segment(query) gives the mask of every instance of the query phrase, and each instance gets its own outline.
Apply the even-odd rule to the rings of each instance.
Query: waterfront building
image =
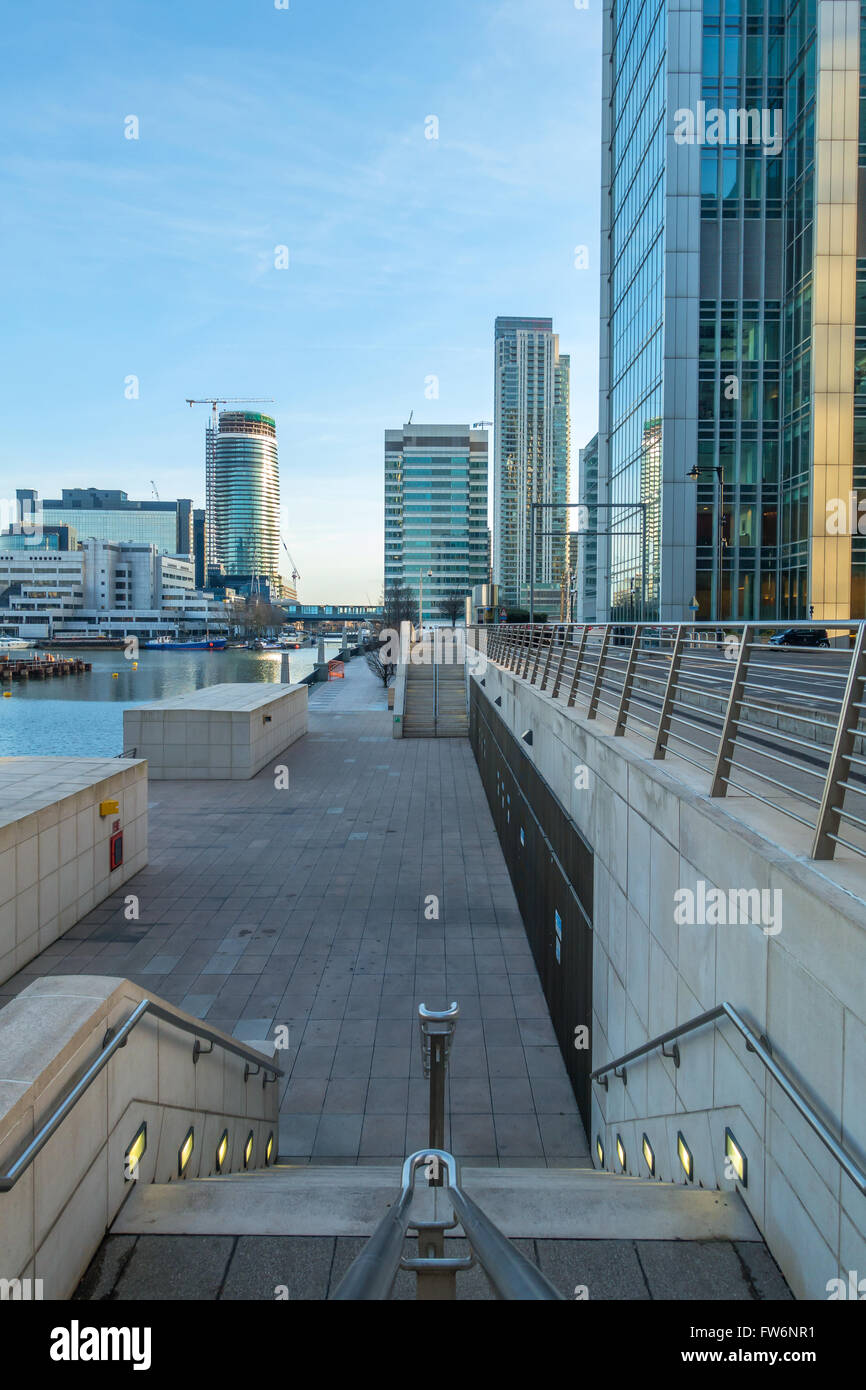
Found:
[[[866,198],[858,171],[866,162],[860,128],[860,7],[850,2],[695,0],[652,10],[606,0],[604,17],[599,499],[614,503],[598,569],[606,575],[599,616],[632,617],[637,583],[647,617],[670,620],[717,618],[827,619],[866,614],[866,540],[851,521],[858,488],[866,487],[866,373],[861,346],[866,330]],[[638,509],[646,516],[646,556],[640,553]]]
[[[225,607],[195,587],[194,562],[188,557],[164,555],[151,545],[137,543],[123,544],[87,538],[76,551],[59,551],[46,548],[6,549],[6,538],[0,538],[0,616],[4,629],[26,639],[95,634],[118,637],[133,633],[144,638],[181,631],[198,633],[211,624],[217,629],[225,624]]]
[[[414,592],[417,613],[423,588],[423,619],[438,622],[449,620],[442,606],[449,599],[465,597],[475,585],[486,583],[488,576],[487,508],[489,447],[487,430],[463,425],[406,424],[402,429],[385,430],[385,593],[402,586]]]
[[[280,487],[275,420],[259,412],[234,410],[220,412],[216,434],[209,428],[206,444],[207,484],[206,528],[209,569],[221,566],[229,584],[239,589],[243,579],[257,578],[270,581],[271,588],[278,589],[281,551],[280,528]]]
[[[164,554],[192,555],[192,502],[188,499],[168,501],[130,499],[124,491],[89,488],[62,489],[61,499],[43,499],[40,508],[37,493],[32,490],[18,490],[19,505],[25,497],[36,510],[36,516],[43,529],[58,526],[73,527],[80,538],[151,545]]]
[[[532,557],[533,503],[565,503],[569,502],[570,450],[570,357],[559,352],[559,340],[550,318],[499,318],[495,325],[495,421],[493,577],[506,604],[526,607],[529,601]],[[568,565],[567,512],[548,505],[534,512],[535,601],[538,607],[559,613],[560,587]]]

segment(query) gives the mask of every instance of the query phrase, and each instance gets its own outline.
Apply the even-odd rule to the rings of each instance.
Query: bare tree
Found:
[[[372,651],[365,654],[365,658],[369,668],[382,682],[386,690],[396,675],[396,668],[394,664],[384,662],[378,652]]]
[[[439,601],[439,611],[443,617],[450,618],[452,629],[456,626],[457,617],[465,613],[465,593],[458,590],[453,590]]]
[[[382,606],[383,612],[383,626],[399,631],[402,622],[413,620],[417,613],[417,601],[414,591],[408,586],[401,582],[395,582],[384,590]]]

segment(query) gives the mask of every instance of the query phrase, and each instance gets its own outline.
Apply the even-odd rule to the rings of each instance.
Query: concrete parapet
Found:
[[[147,864],[147,770],[144,761],[93,758],[21,757],[0,760],[0,983],[13,975]],[[112,870],[111,839],[122,831],[122,862]],[[115,838],[115,859],[119,848]]]
[[[261,1073],[244,1080],[245,1060],[215,1045],[193,1062],[193,1035],[146,1015],[115,1053],[11,1190],[0,1194],[0,1280],[41,1279],[44,1299],[69,1298],[131,1188],[127,1150],[144,1123],[147,1143],[136,1170],[136,1181],[174,1183],[215,1174],[217,1148],[224,1130],[229,1134],[222,1172],[242,1171],[248,1135],[254,1136],[249,1167],[263,1167],[269,1136],[274,1135],[273,1162],[276,1157],[277,1085],[262,1085]],[[36,980],[0,1012],[0,1173],[6,1173],[45,1123],[57,1104],[95,1061],[103,1047],[107,1029],[123,1024],[146,994],[131,981],[99,976],[60,976]],[[179,1174],[179,1152],[192,1127],[194,1145],[182,1178]],[[196,1021],[171,1005],[155,1000],[180,1019]]]
[[[308,730],[307,687],[303,685],[237,683],[212,686],[189,694],[124,710],[124,744],[146,760],[151,779],[196,780],[244,780],[253,777]]]
[[[774,1058],[795,1080],[830,1132],[864,1165],[866,1154],[866,877],[862,859],[841,851],[832,863],[809,860],[809,833],[752,798],[706,796],[706,775],[673,758],[655,763],[635,736],[620,737],[491,663],[479,698],[501,702],[496,709],[516,738],[533,731],[523,749],[593,850],[592,1066],[599,1067],[726,1000],[771,1042]],[[644,1137],[653,1151],[657,1179],[689,1183],[677,1151],[681,1132],[693,1156],[693,1185],[739,1191],[797,1297],[826,1299],[828,1280],[866,1269],[866,1200],[732,1027],[721,1023],[679,1040],[680,1065],[659,1050],[627,1066],[627,1084],[611,1075],[608,1090],[593,1085],[591,1153],[601,1139],[606,1167],[618,1172],[617,1139],[626,1155],[626,1172],[645,1178]],[[734,1178],[724,1150],[728,1128],[748,1158],[747,1184]],[[761,915],[700,911],[716,890],[722,903],[761,902]]]

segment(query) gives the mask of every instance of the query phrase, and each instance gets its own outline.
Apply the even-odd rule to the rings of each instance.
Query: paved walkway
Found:
[[[73,1297],[79,1300],[273,1300],[278,1297],[294,1301],[323,1300],[331,1296],[367,1240],[349,1237],[117,1236],[107,1236]],[[792,1296],[775,1264],[762,1243],[736,1241],[543,1240],[515,1239],[512,1243],[537,1264],[566,1299],[574,1299],[579,1286],[588,1300],[790,1300]],[[459,1300],[494,1300],[494,1295],[479,1265],[458,1275],[457,1294]],[[399,1272],[391,1298],[398,1301],[416,1299],[415,1275]],[[465,1239],[448,1239],[448,1256],[464,1256],[470,1252]],[[405,1242],[406,1257],[418,1257],[417,1240]]]
[[[346,679],[312,691],[309,735],[281,756],[290,773],[288,790],[277,790],[270,770],[245,783],[151,783],[149,866],[1,988],[0,1005],[40,974],[91,973],[123,976],[244,1039],[262,1038],[284,1023],[291,1033],[281,1097],[280,1156],[297,1162],[394,1162],[427,1143],[427,1097],[417,1037],[417,1004],[440,1008],[457,999],[462,1013],[452,1054],[446,1142],[459,1157],[479,1164],[589,1165],[587,1145],[468,740],[393,740],[385,695],[361,658],[346,665]],[[131,892],[140,898],[140,920],[125,921],[122,900]]]

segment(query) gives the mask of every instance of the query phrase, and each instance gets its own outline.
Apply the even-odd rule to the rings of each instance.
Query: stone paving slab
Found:
[[[346,679],[312,688],[309,735],[278,756],[289,772],[289,788],[280,789],[270,767],[245,783],[157,782],[149,787],[150,864],[2,987],[0,1005],[42,974],[124,974],[153,993],[238,1036],[273,1037],[277,1026],[288,1028],[289,1046],[278,1057],[287,1074],[281,1086],[280,1155],[295,1162],[396,1162],[427,1142],[427,1099],[417,1035],[417,1005],[441,1008],[457,998],[461,1011],[452,1057],[446,1140],[460,1158],[487,1165],[591,1166],[586,1140],[468,739],[393,740],[384,692],[362,658],[346,664]],[[138,919],[126,920],[125,898],[138,897]]]
[[[145,1236],[108,1236],[73,1296],[77,1300],[199,1299],[320,1301],[330,1297],[366,1241],[355,1237],[244,1237],[236,1238]],[[538,1266],[566,1299],[613,1300],[659,1300],[730,1299],[738,1301],[789,1300],[792,1294],[763,1246],[725,1241],[694,1242],[685,1247],[680,1241],[645,1242],[626,1240],[515,1240],[514,1245]],[[490,1300],[494,1296],[479,1266],[458,1275],[457,1296],[460,1301]],[[415,1276],[403,1271],[397,1277],[391,1299],[401,1301],[415,1298]],[[465,1240],[452,1240],[447,1253],[468,1254]],[[403,1252],[408,1258],[417,1255],[417,1243],[407,1239]],[[646,1258],[647,1245],[651,1246],[652,1260]]]

